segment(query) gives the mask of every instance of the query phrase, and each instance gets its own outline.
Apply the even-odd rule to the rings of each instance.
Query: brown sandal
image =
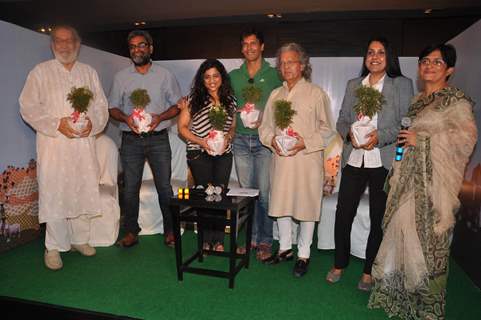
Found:
[[[262,262],[263,262],[270,257],[271,257],[272,254],[271,249],[272,251],[271,245],[263,243],[260,243],[257,249],[256,255],[256,259]]]
[[[224,252],[224,245],[221,243],[217,243],[213,246],[213,250],[217,252]]]
[[[238,254],[246,254],[246,247],[242,246],[243,247],[237,247],[236,252]]]

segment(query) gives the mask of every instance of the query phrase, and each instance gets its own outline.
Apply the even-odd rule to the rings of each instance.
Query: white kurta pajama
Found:
[[[333,130],[332,118],[330,114],[330,100],[326,93],[319,87],[301,78],[289,92],[286,83],[272,92],[267,103],[262,124],[259,129],[260,138],[262,143],[273,151],[274,155],[271,167],[271,195],[269,205],[269,215],[275,217],[290,216],[300,221],[319,221],[321,205],[324,174],[322,152],[327,142],[326,137],[330,136]],[[280,134],[281,130],[276,127],[274,119],[274,102],[282,99],[292,102],[292,106],[296,113],[293,118],[292,129],[298,133],[304,140],[306,147],[294,156],[285,157],[277,155],[271,145],[273,137]]]
[[[322,150],[325,148],[334,128],[330,111],[330,100],[326,93],[319,87],[301,78],[290,91],[286,83],[272,92],[267,103],[262,124],[259,129],[260,141],[275,153],[271,165],[271,189],[269,205],[269,215],[273,217],[291,217],[301,222],[301,229],[298,250],[298,257],[303,258],[309,258],[314,226],[314,221],[319,221],[323,191],[324,175]],[[281,130],[275,126],[275,111],[274,102],[282,99],[292,102],[292,107],[296,112],[290,127],[304,139],[306,148],[293,156],[278,156],[271,144],[273,137],[280,134]],[[278,219],[280,234],[280,251],[291,249],[292,243],[290,228],[290,219]]]
[[[20,104],[20,111],[23,118],[37,133],[37,171],[39,187],[39,222],[57,224],[59,220],[72,219],[82,215],[93,216],[100,214],[99,183],[99,172],[95,149],[95,135],[101,132],[104,128],[108,119],[107,101],[95,70],[86,64],[76,62],[70,72],[58,60],[49,60],[36,66],[29,74],[19,100]],[[62,117],[68,117],[74,111],[67,99],[68,92],[74,87],[87,87],[92,91],[94,96],[87,113],[92,123],[92,131],[88,137],[69,139],[57,130]],[[70,250],[70,243],[59,243],[57,249],[63,251]],[[85,240],[72,237],[71,243],[78,244],[74,242]]]

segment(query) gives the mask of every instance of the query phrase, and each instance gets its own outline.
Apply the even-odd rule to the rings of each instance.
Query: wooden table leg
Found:
[[[248,206],[247,210],[248,210],[247,214],[248,214],[247,220],[246,231],[246,255],[245,268],[248,269],[250,261],[250,254],[251,246],[252,234],[253,218],[255,213],[255,209],[256,199],[251,199]]]
[[[236,265],[237,243],[237,229],[238,211],[236,210],[233,212],[231,212],[229,223],[230,229],[230,241],[229,264],[229,288],[233,289],[234,287],[235,273]]]
[[[173,224],[173,228],[175,241],[175,246],[176,264],[178,280],[181,281],[183,280],[182,259],[182,249],[180,229],[180,211],[179,206],[174,205],[169,207],[172,215]]]

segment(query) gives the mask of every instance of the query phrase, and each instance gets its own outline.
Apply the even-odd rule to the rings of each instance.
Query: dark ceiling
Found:
[[[372,35],[383,33],[391,38],[401,54],[412,55],[422,43],[448,40],[481,18],[481,0],[274,0],[226,0],[222,1],[204,0],[195,1],[179,0],[84,0],[78,1],[64,0],[32,1],[0,0],[0,19],[37,31],[61,23],[68,23],[78,28],[86,44],[125,56],[125,36],[129,30],[139,27],[150,30],[157,44],[168,42],[170,46],[155,50],[155,59],[174,59],[199,58],[208,56],[235,57],[239,55],[237,37],[241,29],[253,25],[265,31],[268,47],[266,54],[273,55],[275,47],[287,41],[297,41],[305,45],[316,56],[335,55],[358,55],[364,42]],[[280,17],[268,18],[268,13],[276,14]],[[140,22],[146,23],[139,26],[134,25]]]
[[[269,13],[278,13],[282,15],[281,19],[273,20],[286,20],[313,17],[328,13],[337,16],[350,12],[361,12],[406,11],[422,13],[427,9],[433,10],[433,14],[441,14],[454,11],[469,14],[472,8],[481,6],[481,0],[333,0],[329,1],[311,0],[228,0],[219,1],[209,0],[171,0],[167,1],[145,0],[83,0],[79,1],[63,0],[30,1],[24,0],[0,0],[0,19],[15,23],[33,29],[37,29],[59,23],[67,23],[72,24],[86,31],[109,31],[133,28],[135,22],[145,21],[148,28],[155,28],[176,25],[188,25],[216,20],[225,21],[270,20],[265,15]]]

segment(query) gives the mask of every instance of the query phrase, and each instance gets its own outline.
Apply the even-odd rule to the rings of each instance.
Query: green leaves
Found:
[[[292,122],[292,118],[296,113],[296,111],[292,109],[292,104],[290,101],[284,100],[278,100],[274,102],[275,114],[274,113],[276,127],[277,126],[282,130],[286,129]]]
[[[381,92],[371,87],[362,85],[355,91],[358,102],[354,107],[354,111],[359,114],[367,116],[371,118],[378,112],[382,109],[382,105],[385,101],[384,97]]]
[[[215,130],[223,131],[225,123],[227,118],[227,114],[225,110],[222,105],[213,105],[210,109],[208,115],[210,122],[212,126]]]
[[[67,96],[67,102],[68,100],[71,104],[74,110],[80,113],[87,112],[90,101],[93,99],[93,94],[91,90],[86,87],[79,87],[81,88],[72,87],[71,91],[70,92]]]
[[[245,87],[244,87],[242,91],[242,96],[246,102],[255,104],[260,101],[262,94],[262,90],[258,87],[254,85],[249,85]]]
[[[133,91],[132,92],[129,98],[134,107],[138,109],[144,109],[151,101],[150,97],[146,89],[137,89]]]

